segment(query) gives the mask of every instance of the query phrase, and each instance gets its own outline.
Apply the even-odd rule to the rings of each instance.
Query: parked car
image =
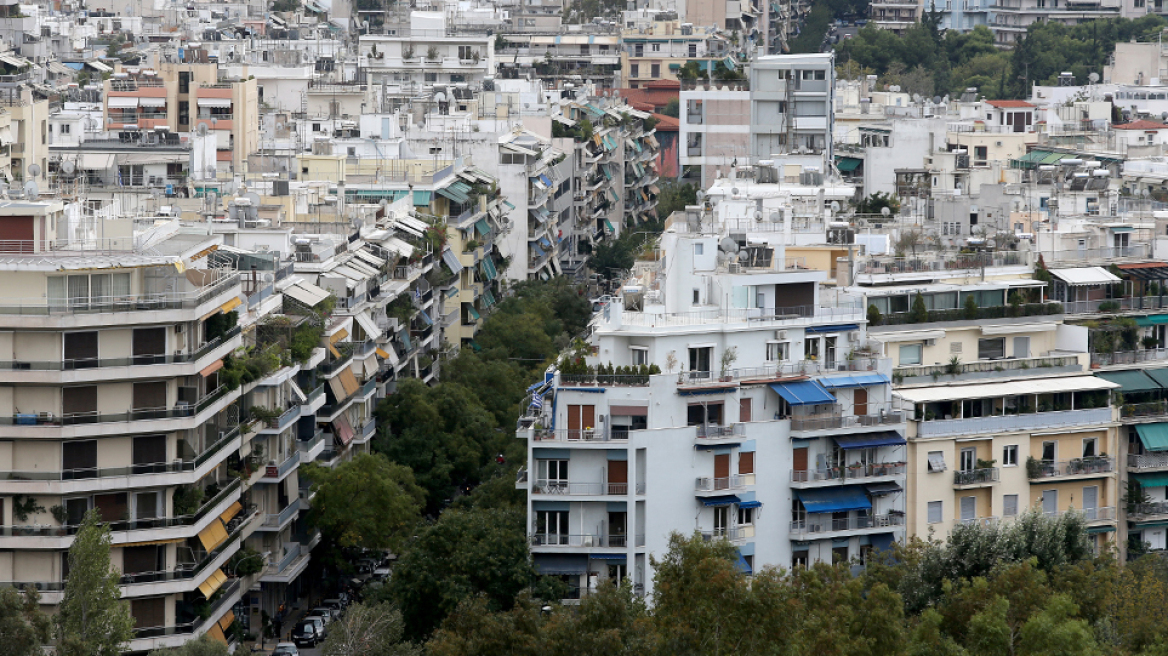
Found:
[[[374,571],[371,580],[377,582],[385,582],[390,579],[392,572],[390,568],[386,567],[380,567]]]
[[[345,608],[344,602],[339,598],[329,598],[331,599],[326,599],[322,602],[322,606],[329,607],[335,611],[335,615],[339,616]]]
[[[326,626],[338,618],[338,614],[331,608],[327,606],[317,606],[309,611],[309,615],[320,616],[324,619]]]
[[[296,644],[284,642],[286,643],[278,643],[273,652],[272,656],[300,656]]]
[[[293,630],[292,635],[293,641],[297,646],[310,647],[314,647],[322,641],[322,636],[317,632],[318,624],[310,620],[301,620]]]
[[[310,615],[305,617],[300,621],[305,622],[310,622],[314,624],[316,628],[316,632],[318,640],[321,641],[325,640],[328,636],[328,632],[327,625],[324,619],[318,616]]]

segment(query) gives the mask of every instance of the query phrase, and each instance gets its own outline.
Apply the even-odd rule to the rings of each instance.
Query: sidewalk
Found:
[[[269,653],[273,651],[276,645],[281,642],[292,642],[291,633],[294,628],[313,606],[312,602],[313,596],[308,596],[299,598],[294,606],[287,611],[281,626],[281,634],[274,639],[265,639],[261,650],[259,641],[244,641],[237,650],[236,654],[261,653]]]

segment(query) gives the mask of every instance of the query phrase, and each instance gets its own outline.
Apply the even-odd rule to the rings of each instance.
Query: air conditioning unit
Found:
[[[787,330],[775,330],[775,338],[779,340],[783,340],[787,338]]]
[[[176,334],[180,334],[183,332],[183,328],[184,324],[175,324],[174,327],[174,331]]]
[[[847,341],[850,343],[854,343],[859,340],[859,336],[857,332],[852,331],[847,333]]]
[[[928,339],[926,340],[925,341],[925,345],[928,346],[935,346],[936,344],[936,339]]]

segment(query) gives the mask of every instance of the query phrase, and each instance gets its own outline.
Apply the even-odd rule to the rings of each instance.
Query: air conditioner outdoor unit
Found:
[[[775,330],[775,338],[780,340],[787,339],[787,330]]]
[[[183,324],[175,324],[174,329],[174,333],[179,334],[183,332]]]

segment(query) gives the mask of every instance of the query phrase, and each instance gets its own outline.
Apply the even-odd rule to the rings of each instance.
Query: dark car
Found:
[[[297,624],[292,633],[293,642],[299,647],[313,647],[321,642],[321,636],[318,631],[318,626],[316,622],[310,621],[302,621]]]

